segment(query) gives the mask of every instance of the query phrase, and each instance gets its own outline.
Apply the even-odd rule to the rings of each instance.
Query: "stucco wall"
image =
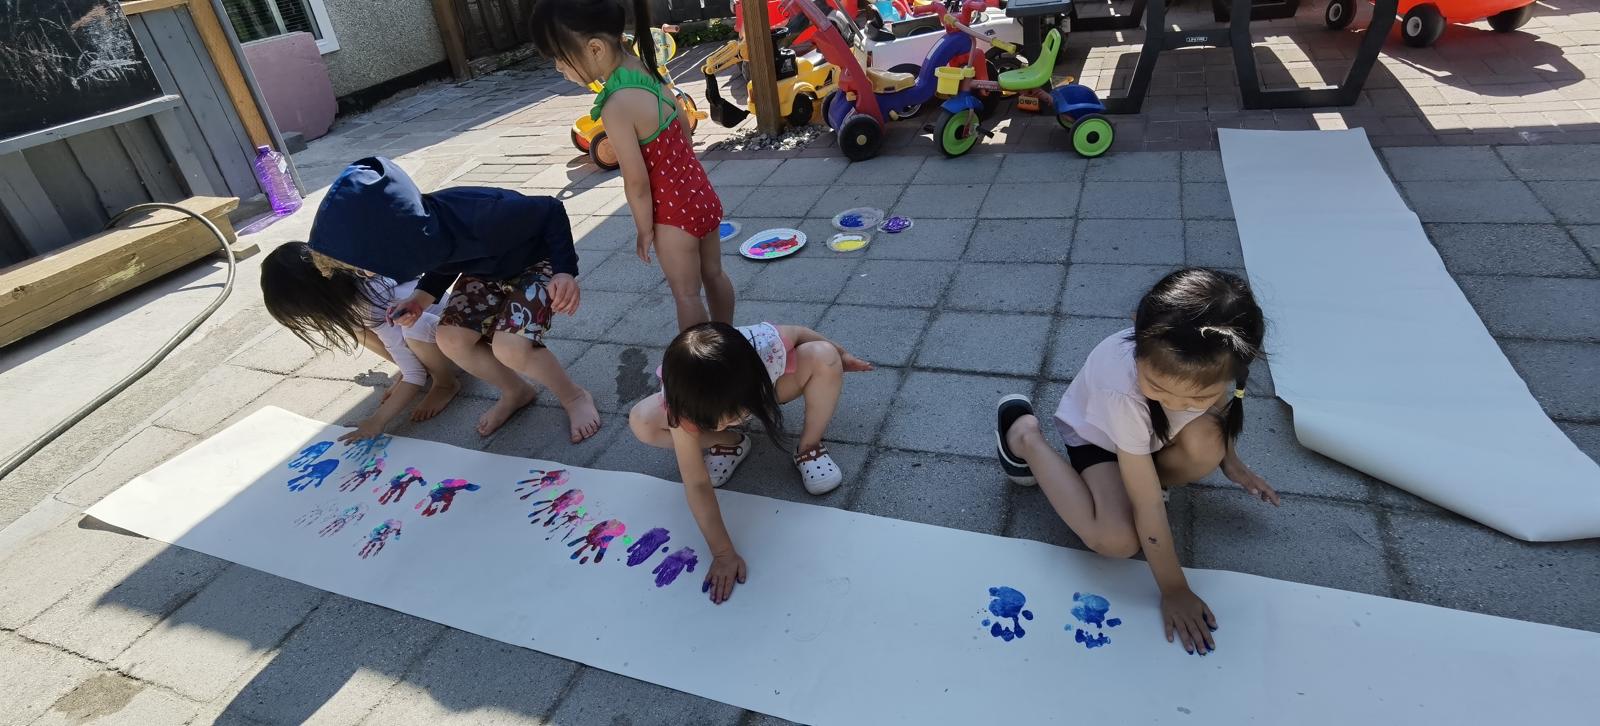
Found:
[[[343,96],[443,61],[445,56],[430,0],[324,0],[341,49],[324,55],[335,94]]]

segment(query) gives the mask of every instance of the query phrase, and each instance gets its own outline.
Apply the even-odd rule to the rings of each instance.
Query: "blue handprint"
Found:
[[[1020,620],[1033,620],[1032,611],[1023,608],[1026,602],[1026,596],[1019,591],[1005,586],[998,586],[987,589],[991,599],[987,609],[992,617],[983,620],[982,625],[987,626],[991,635],[1008,642],[1016,638],[1022,638],[1026,634]],[[1000,619],[1009,619],[1012,623],[1009,628],[1002,623]]]
[[[656,587],[660,588],[672,583],[683,571],[694,572],[695,567],[698,563],[698,557],[691,548],[684,547],[670,554],[659,563],[652,571],[655,576],[654,580]]]
[[[340,463],[338,459],[327,459],[317,462],[302,470],[301,474],[287,481],[287,485],[290,491],[297,492],[302,491],[309,486],[320,487],[324,480],[336,470]]]
[[[384,456],[386,452],[386,448],[393,438],[385,433],[374,437],[351,442],[343,455],[346,460],[363,461]]]
[[[665,546],[670,538],[669,531],[663,528],[653,528],[644,534],[636,541],[627,548],[628,558],[626,562],[629,568],[643,563],[656,553],[658,546],[663,553],[667,550]]]
[[[298,455],[287,463],[288,468],[303,470],[317,460],[333,446],[334,442],[330,441],[322,441],[307,447],[300,451]]]
[[[1110,637],[1101,631],[1105,628],[1113,628],[1119,626],[1122,622],[1120,618],[1105,618],[1111,604],[1106,598],[1092,593],[1074,593],[1073,598],[1075,604],[1070,614],[1082,624],[1095,626],[1097,632],[1092,633],[1082,627],[1075,628],[1070,624],[1065,626],[1065,630],[1075,630],[1074,640],[1081,643],[1089,650],[1110,644]]]

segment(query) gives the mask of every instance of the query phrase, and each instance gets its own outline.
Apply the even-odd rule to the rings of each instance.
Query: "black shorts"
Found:
[[[1103,463],[1116,463],[1119,457],[1116,453],[1092,444],[1086,444],[1078,446],[1067,446],[1067,454],[1071,466],[1080,474],[1090,467]]]

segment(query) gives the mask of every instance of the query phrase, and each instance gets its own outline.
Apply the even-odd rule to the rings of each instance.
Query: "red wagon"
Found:
[[[1486,18],[1495,31],[1509,33],[1521,27],[1531,18],[1534,4],[1531,0],[1399,0],[1397,11],[1401,17],[1401,33],[1405,43],[1414,47],[1426,47],[1432,45],[1442,33],[1447,23],[1467,23]],[[1357,0],[1329,0],[1324,15],[1325,24],[1332,29],[1343,29],[1354,20]]]

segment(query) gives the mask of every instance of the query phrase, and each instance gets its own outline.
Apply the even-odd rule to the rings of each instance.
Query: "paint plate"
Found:
[[[767,260],[780,258],[793,254],[805,245],[807,238],[804,232],[789,228],[776,228],[763,231],[752,236],[741,245],[740,252],[743,256],[758,260]]]
[[[860,232],[872,230],[884,219],[885,212],[880,209],[863,207],[846,210],[836,215],[832,221],[835,228],[843,232]]]
[[[739,223],[734,221],[722,221],[719,227],[720,240],[725,243],[737,237],[741,227]]]
[[[859,252],[869,245],[871,240],[870,235],[862,232],[842,232],[831,237],[826,244],[829,249],[841,253]]]
[[[914,226],[914,221],[910,218],[905,216],[895,215],[884,220],[878,228],[881,231],[891,234],[897,234],[910,229]]]

